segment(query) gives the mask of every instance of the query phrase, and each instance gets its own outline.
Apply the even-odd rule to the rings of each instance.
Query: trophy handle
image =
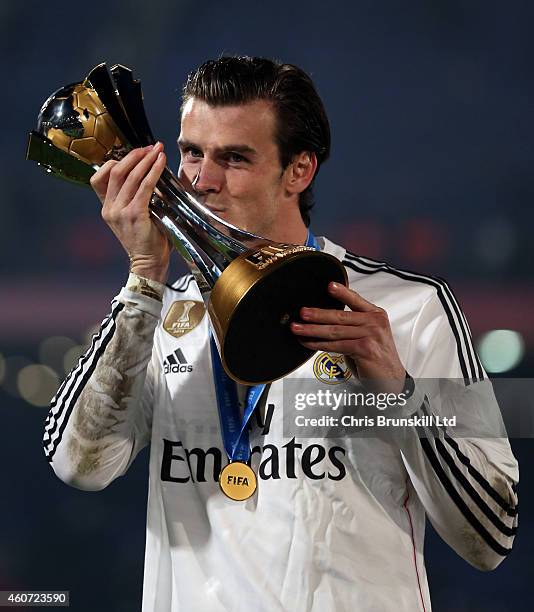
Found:
[[[119,98],[116,93],[116,88],[108,69],[105,63],[101,63],[91,70],[85,79],[97,93],[99,98],[104,105],[117,130],[120,139],[123,145],[132,148],[142,146],[135,131],[131,126],[126,112]]]
[[[137,134],[140,142],[144,147],[156,143],[145,112],[141,87],[139,81],[133,79],[132,71],[123,65],[117,64],[111,68],[111,73],[117,89],[120,100],[124,101],[123,108],[128,110],[127,116],[131,127]]]
[[[149,207],[155,222],[162,229],[186,263],[194,277],[206,305],[208,304],[210,293],[221,273],[221,272],[214,263],[211,267],[199,254],[198,249],[180,229],[177,225],[164,211],[164,204],[155,194],[151,200]]]

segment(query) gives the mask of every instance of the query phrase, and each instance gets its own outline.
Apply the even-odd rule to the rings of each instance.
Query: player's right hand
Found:
[[[163,151],[163,144],[158,142],[155,146],[133,149],[121,161],[109,160],[94,174],[90,181],[93,189],[102,203],[102,216],[120,242],[130,258],[131,271],[141,276],[162,282],[166,281],[171,247],[167,239],[159,230],[152,220],[148,206],[158,180],[166,164],[166,157]]]

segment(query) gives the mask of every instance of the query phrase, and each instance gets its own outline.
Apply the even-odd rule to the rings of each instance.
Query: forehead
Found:
[[[260,149],[270,144],[275,145],[275,114],[272,104],[265,100],[257,100],[245,104],[224,106],[213,106],[197,98],[190,98],[183,107],[181,122],[181,138],[206,147],[222,147],[228,144],[245,144],[255,149]]]

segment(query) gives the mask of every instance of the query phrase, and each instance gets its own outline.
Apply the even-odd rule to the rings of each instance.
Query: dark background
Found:
[[[225,53],[264,55],[300,65],[311,74],[330,114],[333,136],[333,152],[318,179],[312,229],[363,255],[384,258],[394,265],[446,277],[466,311],[477,344],[492,329],[514,330],[525,351],[506,376],[531,377],[534,361],[533,196],[533,3],[439,0],[288,3],[277,1],[267,3],[167,1],[44,3],[33,1],[0,3],[0,41],[3,80],[0,185],[1,200],[0,381],[2,500],[0,517],[0,588],[4,589],[70,589],[73,611],[131,611],[140,609],[147,486],[147,452],[143,453],[126,476],[101,493],[85,493],[67,487],[52,475],[41,449],[42,426],[48,408],[18,398],[17,381],[23,365],[44,362],[42,342],[52,336],[69,336],[71,345],[85,343],[88,330],[102,319],[127,275],[127,259],[100,218],[98,201],[91,191],[50,178],[35,165],[24,160],[27,132],[34,127],[40,106],[53,90],[82,78],[97,62],[124,63],[142,80],[146,108],[155,135],[165,142],[171,165],[177,167],[176,139],[181,85],[188,72],[204,60]],[[427,538],[427,567],[435,612],[531,610],[534,490],[528,464],[534,459],[533,440],[511,440],[521,468],[519,533],[511,556],[491,575],[476,571],[443,544],[430,529]],[[65,376],[57,353],[48,360],[50,378]]]

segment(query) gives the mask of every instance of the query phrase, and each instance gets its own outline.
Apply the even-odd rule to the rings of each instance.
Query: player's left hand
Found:
[[[400,393],[404,388],[406,371],[399,357],[392,334],[388,316],[385,310],[369,302],[356,292],[338,283],[331,282],[328,286],[329,293],[350,308],[350,310],[321,309],[302,307],[300,314],[304,323],[291,323],[292,332],[299,337],[301,344],[309,349],[340,353],[346,356],[348,365],[362,382],[371,382],[373,387],[387,392]]]

